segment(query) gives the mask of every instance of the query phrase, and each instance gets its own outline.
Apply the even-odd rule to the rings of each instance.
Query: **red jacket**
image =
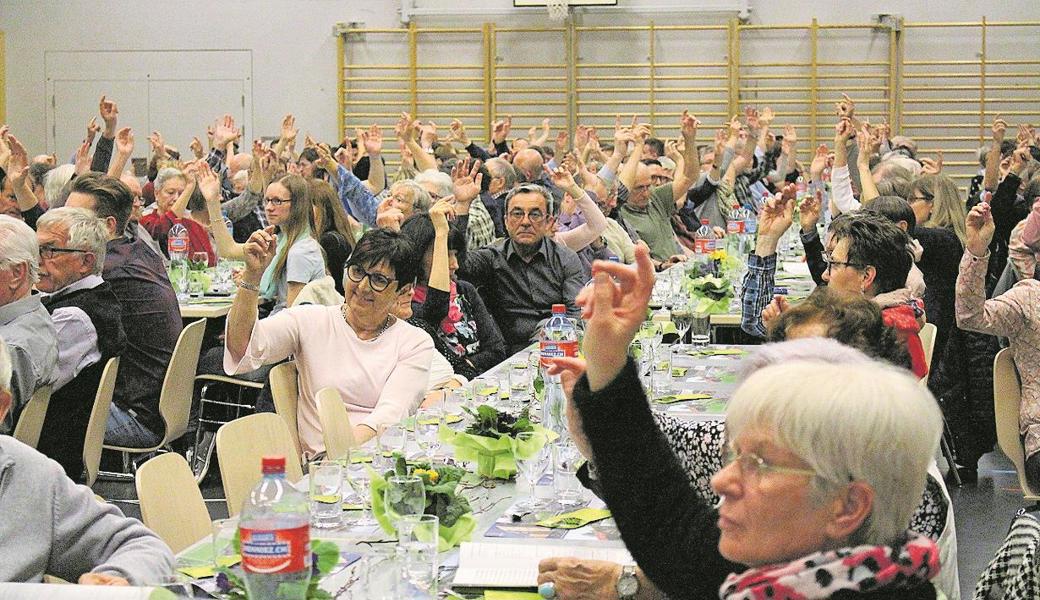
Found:
[[[179,223],[186,227],[189,237],[189,255],[196,252],[207,252],[208,266],[216,266],[217,260],[216,254],[209,239],[209,235],[205,227],[190,218],[177,218],[171,211],[161,214],[157,211],[141,217],[140,223],[168,255],[167,244],[168,233],[175,223]]]

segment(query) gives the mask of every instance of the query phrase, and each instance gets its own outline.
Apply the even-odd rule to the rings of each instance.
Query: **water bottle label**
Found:
[[[242,566],[245,572],[263,574],[286,573],[296,572],[308,568],[307,560],[310,550],[309,522],[298,527],[274,530],[265,530],[240,528]]]
[[[715,248],[714,240],[703,238],[696,238],[694,241],[694,252],[700,254],[711,254]]]
[[[745,225],[745,233],[749,233],[749,234],[757,232],[757,221],[748,219]]]
[[[745,229],[744,221],[740,220],[731,220],[727,222],[727,234],[739,234],[744,233]]]
[[[168,252],[173,253],[177,252],[184,253],[188,252],[188,240],[186,237],[170,236],[168,240]]]
[[[541,363],[543,367],[548,367],[548,359],[557,358],[569,357],[573,358],[578,356],[578,343],[575,339],[568,341],[545,341],[540,344],[540,351]]]

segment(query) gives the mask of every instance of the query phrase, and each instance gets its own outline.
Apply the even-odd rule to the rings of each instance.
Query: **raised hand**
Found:
[[[767,326],[789,308],[789,304],[786,297],[778,294],[774,298],[761,313],[761,317],[763,324]]]
[[[192,138],[192,142],[189,144],[189,148],[191,152],[192,152],[196,159],[201,159],[204,155],[204,150],[201,142],[197,136]]]
[[[576,300],[586,324],[583,345],[587,361],[587,375],[591,391],[600,391],[615,378],[626,362],[628,347],[645,318],[655,279],[654,268],[647,248],[640,245],[635,248],[635,267],[603,261],[595,261],[592,266],[593,284],[582,289]]]
[[[77,176],[85,173],[89,171],[91,163],[90,146],[85,140],[77,150],[75,157],[75,166],[74,171]],[[12,135],[11,139],[14,139]]]
[[[558,168],[555,170],[550,170],[547,166],[543,165],[543,169],[550,177],[554,185],[568,193],[575,198],[582,196],[583,190],[576,183],[570,172],[565,168]]]
[[[766,106],[758,117],[758,119],[762,126],[768,127],[774,119],[774,113],[772,109]]]
[[[197,179],[199,189],[207,201],[214,202],[219,202],[221,195],[221,185],[219,177],[213,171],[204,161],[199,161],[197,169]],[[257,157],[256,161],[260,161]]]
[[[304,148],[316,148],[318,144],[316,140],[308,132],[305,136],[304,144]]]
[[[222,150],[230,143],[240,138],[242,132],[236,127],[234,119],[230,114],[226,114],[223,118],[218,120],[214,128],[214,143],[217,148]]]
[[[554,148],[555,156],[561,156],[567,152],[567,147],[569,136],[567,132],[561,129],[556,138]]]
[[[728,124],[729,128],[729,136],[737,136],[744,128],[740,120],[739,115],[734,115]]]
[[[870,129],[868,124],[864,123],[861,127],[857,136],[856,141],[858,149],[857,159],[857,163],[863,165],[869,165],[870,158],[874,153],[874,142],[878,140],[871,134]]]
[[[721,128],[716,131],[714,139],[714,154],[715,156],[713,164],[721,166],[726,143],[727,143],[729,135],[726,128]]]
[[[449,229],[449,222],[455,218],[455,210],[453,202],[448,199],[440,199],[428,211],[436,233],[447,233]]]
[[[789,155],[793,154],[798,141],[797,131],[793,125],[788,124],[784,126],[783,133],[783,139],[781,144],[783,153]]]
[[[360,132],[359,138],[364,148],[366,153],[371,159],[380,155],[382,150],[383,142],[383,137],[381,129],[377,124],[372,124],[368,131],[359,130]]]
[[[12,179],[12,187],[16,189],[22,186],[28,173],[29,159],[27,151],[23,144],[14,135],[7,135],[6,138],[9,145],[9,156],[7,164],[7,169]]]
[[[450,124],[449,129],[449,140],[452,141],[457,142],[463,146],[466,147],[470,145],[470,140],[465,130],[464,124],[458,119],[453,119]]]
[[[497,120],[492,123],[492,144],[498,144],[504,142],[506,138],[508,131],[506,127],[506,120]]]
[[[438,127],[436,123],[430,121],[423,124],[421,124],[420,131],[421,134],[420,139],[420,143],[424,148],[428,148],[432,146],[432,144],[438,141]]]
[[[855,107],[855,103],[847,94],[843,93],[842,96],[842,100],[835,103],[836,111],[837,116],[841,118],[847,118],[851,119],[854,115]]]
[[[295,117],[291,113],[284,116],[283,118],[280,136],[281,139],[287,141],[294,139],[298,136],[299,131],[295,126]]]
[[[161,159],[166,157],[166,149],[162,135],[158,131],[154,131],[147,137],[151,146],[153,155],[157,158]]]
[[[394,201],[392,197],[387,197],[377,208],[376,227],[391,229],[395,231],[400,231],[401,225],[404,219],[404,213],[394,205]]]
[[[420,122],[414,120],[410,114],[406,112],[402,112],[394,131],[397,132],[398,137],[406,142],[415,139],[415,132]]]
[[[854,131],[854,126],[849,118],[841,118],[835,128],[835,143],[844,145],[852,135]]]
[[[115,144],[118,154],[126,156],[130,156],[133,152],[134,146],[134,138],[132,129],[128,127],[124,127],[117,132],[115,140]]]
[[[760,122],[758,110],[753,107],[745,107],[745,121],[748,128],[756,132],[760,127]]]
[[[634,140],[637,144],[642,145],[650,137],[652,133],[650,124],[645,123],[639,123],[633,130]]]
[[[665,156],[676,162],[683,158],[679,146],[679,141],[675,140],[668,140],[665,144]]]
[[[776,194],[765,203],[760,211],[758,232],[760,238],[767,237],[779,240],[790,227],[793,221],[794,198],[797,193],[797,186],[793,184],[787,184],[780,193]]]
[[[118,108],[116,103],[107,99],[103,94],[99,101],[99,113],[105,124],[105,137],[111,137],[116,133],[116,129],[118,117]]]
[[[803,232],[809,232],[813,230],[818,222],[821,215],[822,205],[822,190],[817,189],[814,194],[806,195],[799,206],[800,227]]]
[[[339,164],[334,160],[329,147],[325,144],[318,144],[315,148],[318,155],[316,165],[327,172],[332,173],[337,173]]]
[[[986,256],[990,242],[994,236],[995,226],[989,204],[982,202],[974,206],[969,212],[965,220],[966,236],[966,249],[975,256],[980,258]]]
[[[922,165],[922,172],[928,174],[938,174],[941,172],[943,164],[943,154],[942,150],[938,150],[935,159],[927,158],[921,158],[920,161]]]
[[[680,121],[682,137],[687,140],[695,140],[700,121],[695,117],[689,114],[688,110],[684,110],[681,116]]]
[[[6,124],[5,125],[0,126],[0,169],[7,169],[11,154],[11,148],[8,140],[9,128]]]
[[[91,144],[95,138],[99,130],[100,132],[100,127],[97,123],[96,117],[91,117],[90,121],[89,121],[87,126],[86,141]]]
[[[474,161],[467,159],[456,164],[452,169],[453,193],[455,201],[462,204],[467,205],[475,199],[479,195],[482,181],[482,173],[480,173],[481,161],[478,160]]]
[[[594,128],[582,125],[578,125],[575,132],[574,149],[579,152],[583,151],[590,141],[592,135],[594,135]]]
[[[254,283],[259,282],[262,275],[275,256],[277,249],[277,240],[275,236],[274,227],[270,226],[252,233],[246,242],[243,249],[245,265],[245,272],[243,276],[248,282]]]
[[[1012,156],[1012,160],[1010,170],[1017,175],[1021,174],[1032,158],[1028,145],[1020,145],[1014,152]]]

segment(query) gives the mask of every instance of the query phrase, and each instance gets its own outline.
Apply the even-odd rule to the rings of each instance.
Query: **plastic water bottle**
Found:
[[[567,317],[565,304],[553,304],[552,315],[544,327],[540,337],[540,356],[544,385],[544,396],[542,422],[543,426],[559,434],[561,438],[566,437],[565,399],[559,375],[549,375],[546,371],[551,358],[577,357],[579,342],[577,328],[572,320]]]
[[[222,212],[222,218],[223,222],[229,233],[233,234],[234,230],[233,227],[233,223],[226,212]]]
[[[239,527],[243,573],[248,595],[253,600],[305,600],[311,573],[311,564],[309,503],[307,495],[297,490],[285,480],[285,456],[264,456],[262,460],[263,478],[253,489],[242,510]]]
[[[797,191],[796,196],[798,203],[806,196],[808,188],[806,180],[803,176],[799,176],[796,181],[796,187]]]
[[[167,237],[167,248],[170,261],[170,275],[171,283],[176,291],[178,300],[182,302],[188,300],[189,258],[189,237],[187,228],[182,224],[178,222],[169,230]]]

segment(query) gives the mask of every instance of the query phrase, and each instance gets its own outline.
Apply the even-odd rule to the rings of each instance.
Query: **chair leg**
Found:
[[[951,443],[947,439],[947,434],[945,430],[940,441],[941,449],[946,460],[950,467],[950,473],[954,483],[958,487],[962,486],[962,481],[957,469],[955,458]]]
[[[132,461],[128,452],[121,452],[122,468],[121,472],[103,471],[99,471],[97,478],[113,481],[133,482],[135,480],[136,464]]]

